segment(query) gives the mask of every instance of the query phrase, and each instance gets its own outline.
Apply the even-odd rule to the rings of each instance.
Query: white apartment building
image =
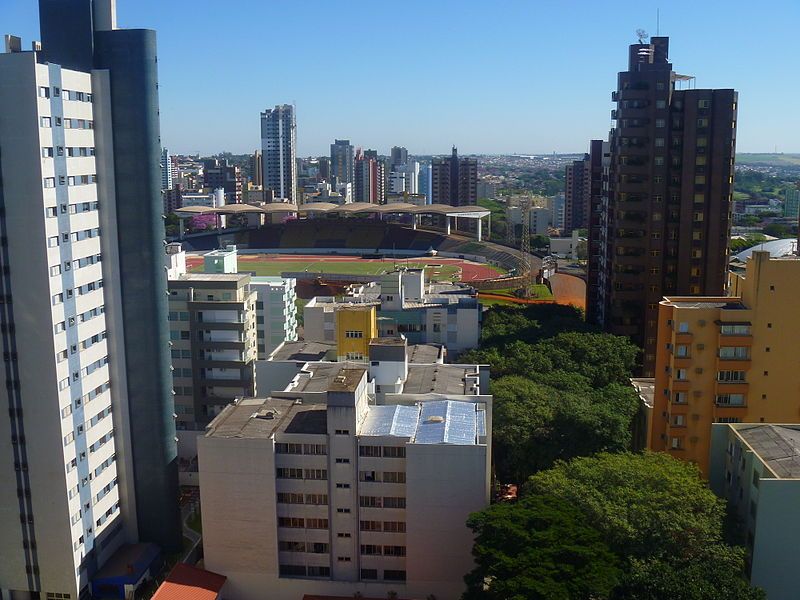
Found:
[[[287,199],[291,203],[298,202],[296,184],[297,177],[296,154],[296,123],[293,105],[284,104],[276,106],[261,113],[261,136],[263,179],[263,190],[273,190],[275,197]]]
[[[433,394],[395,396],[392,403],[376,404],[366,368],[346,363],[318,363],[299,373],[284,390],[272,392],[269,398],[241,400],[227,407],[210,425],[205,436],[197,440],[206,568],[226,576],[226,598],[233,600],[260,600],[267,589],[272,600],[296,600],[308,595],[386,597],[393,592],[403,598],[459,598],[464,589],[463,576],[472,569],[472,534],[465,524],[469,515],[488,506],[491,457],[491,396]]]
[[[264,360],[279,346],[286,341],[293,342],[297,340],[297,330],[296,279],[279,277],[253,276],[251,280],[251,288],[256,294],[256,323],[258,360]]]
[[[20,52],[12,38],[10,52],[0,55],[0,226],[2,230],[0,312],[6,382],[0,393],[0,598],[83,598],[92,572],[110,556],[127,537],[121,534],[134,504],[132,490],[127,489],[122,473],[130,468],[125,366],[120,315],[114,191],[113,155],[108,94],[108,72],[80,72],[37,62],[36,52]]]

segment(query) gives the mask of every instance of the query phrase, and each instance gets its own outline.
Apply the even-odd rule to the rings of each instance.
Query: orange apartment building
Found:
[[[768,252],[753,252],[743,274],[730,273],[728,297],[666,297],[659,306],[654,403],[649,435],[649,447],[698,464],[704,474],[708,475],[711,423],[800,423],[800,353],[797,348],[800,337],[800,261],[797,257],[771,258]]]

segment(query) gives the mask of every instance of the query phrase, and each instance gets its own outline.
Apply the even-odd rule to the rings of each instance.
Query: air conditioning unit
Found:
[[[691,415],[692,419],[696,421],[700,419],[700,415],[696,413],[694,413]]]
[[[693,392],[693,396],[697,398],[702,397],[702,391],[698,390],[696,390]]]
[[[705,346],[704,344],[700,343],[699,342],[696,346],[697,350],[704,350]]]
[[[663,411],[662,413],[662,417],[667,417],[668,415],[667,411]]]
[[[697,436],[692,436],[689,438],[691,443],[696,443],[699,441],[699,437]]]
[[[706,321],[701,319],[701,320],[698,321],[698,325],[702,327],[706,325]]]
[[[703,372],[703,368],[701,367],[699,367],[695,369],[695,373],[698,374],[702,374]]]
[[[660,434],[660,439],[662,440],[666,440],[667,437],[666,434],[662,434],[664,433]]]

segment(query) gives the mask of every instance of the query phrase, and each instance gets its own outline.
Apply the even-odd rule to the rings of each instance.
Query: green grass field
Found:
[[[549,288],[543,284],[534,284],[531,289],[531,299],[552,300],[553,296]],[[485,293],[500,296],[506,296],[510,298],[515,298],[515,288],[502,288],[504,289],[490,290],[481,290]],[[502,300],[493,300],[487,299],[486,301],[482,300],[482,302],[497,303],[502,303]]]
[[[238,264],[239,272],[252,272],[259,276],[279,276],[284,272],[301,272],[305,271],[324,274],[367,275],[380,275],[392,270],[396,266],[405,266],[405,261],[396,261],[368,262],[361,260],[328,262],[322,261],[272,261],[265,259],[256,261],[252,260],[244,260],[240,257]],[[443,265],[433,260],[428,264],[437,266],[426,266],[425,273],[427,278],[436,281],[457,281],[459,268],[451,265]],[[190,272],[203,272],[203,264],[190,268]],[[415,262],[408,262],[409,266],[418,267],[423,263]]]

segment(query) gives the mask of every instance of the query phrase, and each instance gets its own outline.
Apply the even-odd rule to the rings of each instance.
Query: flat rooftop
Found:
[[[737,434],[747,442],[764,463],[774,472],[777,478],[800,479],[800,425],[753,424],[754,425],[736,427]]]
[[[747,309],[739,297],[664,297],[663,303],[680,308],[718,308],[726,310],[743,310]]]
[[[478,405],[471,402],[446,400],[418,403],[412,406],[402,405],[388,405],[370,406],[369,411],[357,434],[362,437],[396,437],[405,439],[412,444],[432,444],[477,445],[481,436],[485,435],[485,411]]]
[[[648,408],[653,408],[654,404],[655,386],[655,378],[631,378],[631,383],[645,403]]]
[[[276,361],[294,361],[298,362],[319,361],[325,360],[332,352],[335,359],[336,344],[332,343],[301,341],[294,342],[286,342],[273,353],[270,359]]]
[[[328,363],[322,362],[309,364],[307,368],[310,373],[310,377],[301,375],[296,386],[291,388],[290,392],[312,392],[320,393],[330,391],[355,391],[356,386],[367,369],[358,363],[344,362],[339,363],[335,362]]]
[[[409,365],[408,377],[403,388],[403,394],[426,394],[431,393],[455,395],[470,395],[476,393],[467,379],[468,375],[472,376],[477,375],[477,367],[473,365],[439,364],[413,364]]]
[[[426,364],[435,363],[441,356],[444,348],[440,345],[434,344],[416,344],[414,345],[409,345],[407,352],[409,363],[414,364]]]
[[[290,399],[270,398],[265,399],[249,398],[227,406],[211,423],[206,430],[206,437],[224,438],[267,439],[279,432],[313,434],[327,434],[327,408],[325,404],[303,403]]]

